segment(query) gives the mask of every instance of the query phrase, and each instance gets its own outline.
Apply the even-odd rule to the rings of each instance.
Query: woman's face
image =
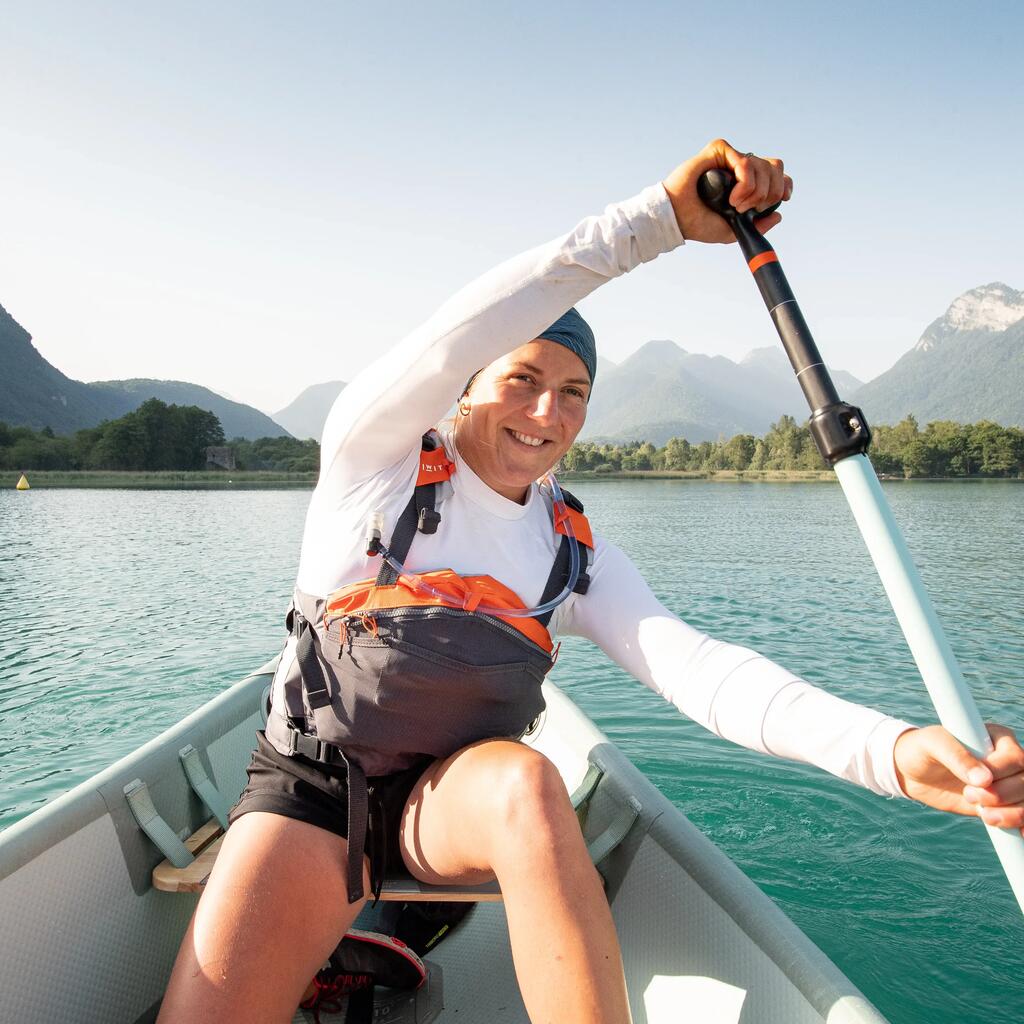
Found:
[[[583,361],[566,347],[547,340],[533,340],[483,369],[473,382],[469,393],[460,400],[455,439],[460,453],[476,474],[496,492],[514,501],[523,502],[531,484],[557,463],[569,448],[584,424],[590,388],[589,376]]]

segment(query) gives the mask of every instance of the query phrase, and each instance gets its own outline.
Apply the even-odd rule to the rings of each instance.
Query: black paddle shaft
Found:
[[[774,323],[811,412],[809,428],[822,457],[831,465],[846,457],[867,451],[871,437],[864,415],[860,409],[840,399],[786,278],[774,249],[754,224],[754,219],[765,216],[769,211],[747,211],[741,214],[730,205],[729,198],[736,179],[726,170],[712,170],[702,175],[698,182],[698,195],[707,206],[725,219],[733,231]]]

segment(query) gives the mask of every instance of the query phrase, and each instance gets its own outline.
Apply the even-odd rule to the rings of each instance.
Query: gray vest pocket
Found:
[[[420,753],[443,758],[466,744],[485,738],[520,735],[544,708],[540,684],[552,663],[548,654],[504,622],[454,609],[432,608],[377,612],[372,619],[353,616],[324,633],[322,623],[316,629],[320,656],[328,677],[332,704],[314,711],[312,717],[318,739],[341,746],[354,744],[388,754]]]

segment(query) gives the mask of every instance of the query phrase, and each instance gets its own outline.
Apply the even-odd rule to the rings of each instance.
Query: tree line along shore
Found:
[[[693,444],[683,438],[672,438],[660,449],[650,443],[604,444],[577,441],[562,460],[563,472],[599,475],[663,471],[709,475],[734,474],[831,473],[812,441],[809,429],[785,415],[761,437],[747,434]],[[872,427],[872,442],[868,453],[876,470],[881,476],[909,478],[957,478],[961,477],[1024,478],[1024,431],[1016,427],[1004,427],[990,421],[967,424],[944,421],[931,422],[922,430],[912,415],[895,425]]]
[[[319,468],[319,444],[287,437],[226,440],[217,416],[195,406],[175,406],[151,399],[126,416],[66,436],[0,423],[0,469],[6,474],[32,474],[34,485],[57,486],[182,487],[308,486],[314,482]],[[606,443],[576,442],[562,460],[561,473],[567,477],[658,477],[716,479],[829,479],[832,474],[818,454],[807,428],[785,415],[761,437],[742,433],[727,439],[691,443],[684,438],[673,438],[660,448],[648,442]],[[975,477],[1024,479],[1024,430],[987,421],[967,424],[936,420],[922,428],[911,415],[896,425],[874,427],[870,457],[880,476],[904,478],[960,478]],[[229,452],[228,469],[210,466],[211,452]]]

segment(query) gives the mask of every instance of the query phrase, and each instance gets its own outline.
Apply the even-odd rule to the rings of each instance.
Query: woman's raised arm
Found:
[[[735,241],[727,224],[699,201],[696,186],[702,172],[717,167],[729,169],[737,177],[732,199],[739,209],[765,208],[790,197],[793,182],[784,174],[781,160],[740,153],[725,141],[717,138],[655,185],[626,201],[608,206],[602,215],[585,218],[568,234],[507,261],[462,289],[425,323],[361,372],[342,393],[328,417],[322,443],[321,482],[329,476],[343,485],[362,480],[408,455],[422,434],[448,411],[470,374],[530,340],[597,287],[690,240],[708,242]],[[757,223],[766,232],[782,218],[775,212]]]
[[[427,321],[360,373],[344,390],[329,414],[322,441],[321,482],[328,476],[344,485],[357,482],[404,458],[418,443],[418,438],[447,412],[472,373],[536,336],[582,298],[606,282],[681,244],[683,240],[669,196],[659,183],[628,200],[608,206],[602,215],[585,218],[568,234],[507,261],[463,288]]]

